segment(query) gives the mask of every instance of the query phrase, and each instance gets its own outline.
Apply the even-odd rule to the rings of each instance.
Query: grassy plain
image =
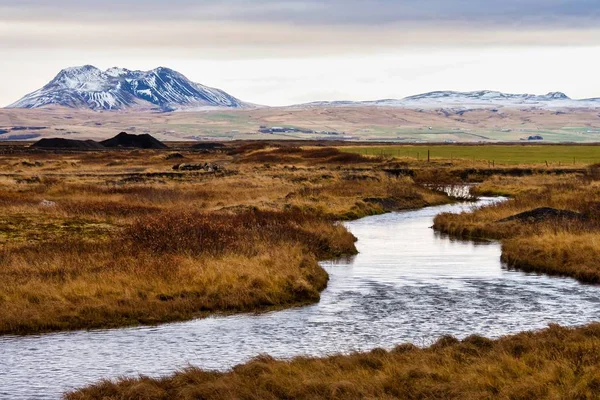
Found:
[[[0,140],[34,139],[44,137],[56,137],[95,139],[111,137],[116,132],[149,133],[161,140],[185,140],[210,139],[216,140],[293,139],[335,139],[340,140],[436,142],[452,141],[463,142],[514,142],[532,135],[542,135],[545,142],[597,142],[600,134],[600,123],[597,110],[591,109],[563,110],[559,112],[552,110],[505,108],[501,109],[416,109],[392,107],[355,106],[349,107],[313,106],[299,106],[250,109],[163,113],[133,112],[96,112],[75,110],[68,108],[49,108],[29,110],[0,109],[0,129],[9,131]],[[310,134],[299,133],[289,134],[262,134],[258,132],[260,126],[291,126],[316,131]],[[325,135],[321,131],[336,132],[338,135]],[[33,127],[36,129],[22,129],[22,127]]]
[[[554,166],[582,166],[600,162],[600,146],[596,145],[534,145],[530,144],[524,145],[491,145],[427,145],[349,146],[341,147],[342,151],[365,155],[373,155],[399,157],[426,160],[429,152],[431,158],[437,160],[445,160],[450,161],[455,160],[483,162],[493,161],[497,165],[531,165],[544,166],[548,164]]]

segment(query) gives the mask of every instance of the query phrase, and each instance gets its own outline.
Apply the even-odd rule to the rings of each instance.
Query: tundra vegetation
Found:
[[[600,167],[519,162],[513,165],[491,164],[486,160],[431,158],[349,153],[341,149],[303,144],[250,143],[197,151],[178,144],[176,161],[169,151],[135,151],[53,152],[7,148],[0,164],[2,172],[1,207],[0,333],[25,334],[59,330],[148,324],[187,319],[214,313],[254,311],[317,302],[328,277],[316,261],[355,252],[354,239],[337,221],[449,202],[450,198],[426,188],[421,184],[482,183],[473,190],[478,195],[509,195],[509,201],[460,215],[442,214],[435,219],[435,229],[456,237],[501,240],[507,266],[530,271],[570,276],[585,282],[600,282],[599,221]],[[600,390],[599,325],[568,329],[554,326],[544,331],[525,333],[494,340],[473,336],[461,341],[446,336],[427,349],[403,344],[390,351],[377,349],[367,353],[279,361],[263,356],[222,373],[189,368],[162,379],[143,377],[104,381],[66,395],[69,400],[100,399],[197,399],[442,398],[481,399],[594,398]],[[200,170],[172,169],[174,162],[209,166]]]

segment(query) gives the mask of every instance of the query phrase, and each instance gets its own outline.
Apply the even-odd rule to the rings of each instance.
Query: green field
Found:
[[[493,162],[497,164],[539,164],[546,165],[546,163],[554,165],[586,165],[600,162],[600,146],[592,145],[430,145],[390,145],[388,146],[363,146],[341,147],[340,150],[366,155],[382,155],[403,158],[410,158],[426,160],[429,152],[431,159],[485,161]]]

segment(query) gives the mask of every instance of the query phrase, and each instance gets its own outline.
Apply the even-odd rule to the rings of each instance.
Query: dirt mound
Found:
[[[185,158],[185,156],[183,154],[179,153],[170,153],[172,154],[168,154],[165,158],[166,160],[181,159]]]
[[[30,147],[34,148],[57,149],[102,149],[105,147],[99,143],[92,140],[78,140],[59,138],[44,138],[35,143]]]
[[[115,148],[121,147],[128,148],[155,149],[165,149],[169,147],[167,146],[149,134],[142,134],[138,135],[122,132],[110,139],[100,142],[104,147]]]
[[[498,221],[499,222],[509,222],[513,221],[524,222],[542,222],[550,220],[582,220],[586,218],[583,215],[579,213],[567,210],[560,210],[547,207],[543,207],[524,212]]]
[[[225,145],[221,143],[211,142],[202,142],[191,146],[191,148],[201,150],[218,150],[222,149],[226,147]]]

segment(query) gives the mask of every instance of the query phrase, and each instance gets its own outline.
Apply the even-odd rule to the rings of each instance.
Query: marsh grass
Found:
[[[30,333],[64,329],[97,328],[188,319],[206,312],[254,311],[269,307],[315,302],[326,285],[327,275],[317,263],[317,259],[355,253],[354,237],[338,224],[295,213],[251,211],[232,215],[220,214],[166,213],[153,217],[141,218],[104,243],[75,238],[58,243],[40,243],[4,249],[0,254],[0,261],[3,267],[0,273],[0,333]]]
[[[508,239],[503,242],[502,253],[502,259],[510,267],[514,267],[525,271],[573,277],[583,282],[600,284],[600,235],[596,232],[580,232],[574,233],[564,230],[558,230],[554,232],[545,232],[528,238],[527,243],[521,238]]]
[[[116,400],[143,399],[151,400],[232,399],[262,400],[289,399],[529,399],[596,399],[600,389],[600,325],[594,324],[586,327],[573,329],[552,326],[544,331],[520,334],[492,340],[479,336],[471,336],[461,341],[451,337],[443,337],[429,348],[421,349],[411,345],[400,345],[390,351],[376,349],[369,352],[320,358],[301,357],[290,361],[279,361],[264,355],[224,373],[204,371],[196,368],[188,368],[173,375],[157,379],[143,377],[104,381],[66,395],[66,400]]]

